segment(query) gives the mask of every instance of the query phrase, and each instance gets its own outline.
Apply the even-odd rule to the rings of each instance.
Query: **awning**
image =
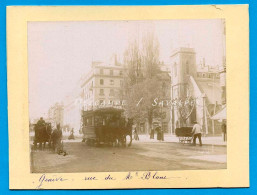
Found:
[[[226,107],[225,106],[222,110],[215,114],[210,118],[213,120],[218,120],[227,119],[226,111]]]

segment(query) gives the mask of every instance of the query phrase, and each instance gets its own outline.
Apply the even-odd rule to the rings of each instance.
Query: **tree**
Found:
[[[137,122],[141,122],[147,120],[150,128],[151,128],[154,114],[154,112],[158,112],[158,106],[153,106],[154,101],[156,98],[160,98],[161,92],[161,87],[162,83],[158,77],[158,73],[160,72],[159,47],[159,43],[153,34],[149,34],[143,38],[142,43],[142,48],[141,50],[137,41],[130,43],[124,55],[124,63],[127,69],[127,74],[125,78],[125,85],[124,85],[126,93],[126,103],[125,112],[128,118],[133,118]]]

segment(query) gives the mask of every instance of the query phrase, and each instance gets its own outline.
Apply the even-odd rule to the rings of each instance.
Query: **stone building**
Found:
[[[122,65],[115,60],[110,63],[106,63],[99,61],[93,61],[92,63],[90,72],[83,77],[81,81],[82,98],[83,104],[83,111],[90,110],[102,107],[114,106],[121,107],[124,93],[123,89],[124,75],[124,69]]]
[[[204,62],[199,66],[197,66],[196,61],[196,54],[193,48],[179,48],[173,52],[171,56],[171,98],[173,101],[180,102],[180,104],[173,105],[171,109],[171,128],[172,133],[175,133],[175,129],[179,127],[188,126],[192,126],[194,121],[196,121],[202,125],[205,134],[220,134],[221,130],[219,122],[211,120],[210,117],[221,109],[221,87],[219,77],[219,72],[214,68],[209,67],[211,66],[206,66]]]
[[[62,128],[63,126],[63,120],[64,108],[62,103],[55,103],[54,105],[49,108],[48,112],[48,116],[46,120],[46,121],[51,123],[53,127],[55,127],[56,129],[56,127],[59,123]]]

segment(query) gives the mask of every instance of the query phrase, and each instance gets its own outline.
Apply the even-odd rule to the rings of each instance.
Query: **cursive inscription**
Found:
[[[91,180],[89,181],[95,180],[99,180],[94,176],[92,177],[85,177],[85,180]]]
[[[38,189],[42,187],[44,183],[47,183],[60,182],[66,181],[68,179],[65,179],[61,176],[58,177],[54,176],[50,177],[45,175],[44,173],[39,179],[39,185],[37,187]]]
[[[153,172],[145,172],[141,178],[143,180],[155,179],[158,180],[169,179],[165,176],[167,175],[159,175],[159,173],[157,172],[151,173]]]

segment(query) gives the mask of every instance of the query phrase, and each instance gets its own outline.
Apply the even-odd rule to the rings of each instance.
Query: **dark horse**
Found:
[[[50,145],[50,140],[52,131],[51,124],[49,123],[45,123],[43,124],[36,124],[34,130],[35,130],[34,143],[33,142],[35,150],[37,148],[37,144],[39,143],[39,147],[41,150],[42,146],[42,143],[44,149],[47,141]]]
[[[126,146],[127,138],[127,136],[130,136],[130,140],[128,146],[131,146],[132,142],[132,130],[133,120],[131,119],[127,120],[129,121],[127,123],[124,118],[117,118],[113,117],[106,125],[102,125],[98,127],[95,129],[96,137],[96,142],[99,146],[100,143],[104,143],[108,145],[112,145],[120,146],[118,145]]]
[[[133,119],[128,119],[127,123],[126,121],[123,127],[123,124],[122,127],[121,131],[122,135],[122,138],[124,143],[123,144],[125,143],[125,146],[127,141],[126,139],[128,135],[130,138],[130,140],[128,146],[131,146],[132,142],[132,133]]]

